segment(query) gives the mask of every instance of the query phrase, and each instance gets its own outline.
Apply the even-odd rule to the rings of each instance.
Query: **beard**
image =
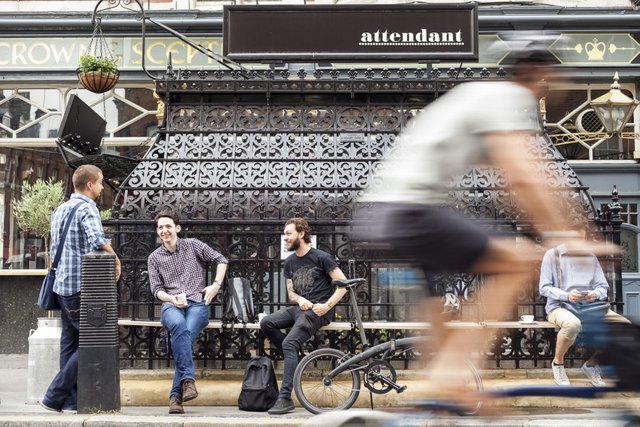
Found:
[[[296,251],[300,246],[300,238],[298,238],[289,244],[287,249],[290,251]]]

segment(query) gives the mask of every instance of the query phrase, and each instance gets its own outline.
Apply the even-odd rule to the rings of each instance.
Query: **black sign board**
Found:
[[[473,60],[478,58],[478,21],[477,4],[422,4],[414,5],[395,4],[391,5],[353,5],[337,6],[333,5],[265,6],[224,6],[223,54],[233,60],[259,62],[328,61],[439,60]]]

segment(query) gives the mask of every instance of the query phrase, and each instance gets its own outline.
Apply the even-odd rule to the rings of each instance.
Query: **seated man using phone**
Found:
[[[559,328],[552,368],[554,379],[558,385],[566,386],[570,385],[564,366],[564,359],[565,355],[576,339],[582,328],[580,319],[568,309],[563,307],[563,303],[591,303],[597,301],[607,301],[609,287],[598,259],[593,254],[569,252],[565,245],[560,245],[546,251],[541,266],[539,284],[540,295],[547,298],[545,309],[548,321]],[[595,354],[582,365],[581,369],[593,385],[599,387],[607,386],[601,377]],[[631,323],[625,318],[610,309],[604,315],[604,320],[608,322],[616,322]]]

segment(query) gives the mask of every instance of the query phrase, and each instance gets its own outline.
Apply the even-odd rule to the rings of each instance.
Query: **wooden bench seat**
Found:
[[[494,321],[474,322],[452,321],[446,323],[447,327],[454,329],[478,329],[483,328],[498,329],[547,328],[555,328],[555,326],[546,321],[538,321],[531,323],[522,323],[518,321]],[[422,330],[431,328],[430,323],[424,322],[399,322],[377,321],[367,321],[363,323],[364,328],[368,330],[380,329],[399,330]],[[224,324],[218,320],[211,320],[204,329],[219,329],[223,328],[248,329],[260,329],[259,323],[248,323]],[[137,320],[122,318],[118,320],[118,326],[162,327],[161,321]],[[349,322],[335,321],[321,328],[323,330],[351,330],[355,326]]]

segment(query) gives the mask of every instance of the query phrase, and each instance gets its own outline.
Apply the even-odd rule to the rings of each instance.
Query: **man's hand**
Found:
[[[576,290],[571,290],[568,296],[569,302],[574,303],[580,302],[584,300],[585,297],[583,296],[581,292]]]
[[[209,305],[215,297],[219,291],[220,287],[221,286],[216,283],[206,287],[201,291],[204,295],[205,305]]]
[[[598,296],[597,296],[596,292],[592,291],[588,291],[585,295],[584,293],[583,296],[584,301],[591,302],[592,302],[596,301]]]
[[[312,308],[313,306],[313,304],[309,301],[306,299],[302,297],[301,296],[298,300],[298,304],[301,310],[308,310]]]
[[[121,263],[118,257],[116,257],[115,264],[115,281],[118,282],[121,276]]]
[[[324,303],[324,304],[317,303],[312,306],[312,309],[315,314],[319,316],[322,316],[328,312],[331,308],[328,303]]]
[[[188,302],[181,303],[175,295],[172,295],[171,297],[172,301],[171,301],[176,307],[180,308],[184,308],[188,307]]]

